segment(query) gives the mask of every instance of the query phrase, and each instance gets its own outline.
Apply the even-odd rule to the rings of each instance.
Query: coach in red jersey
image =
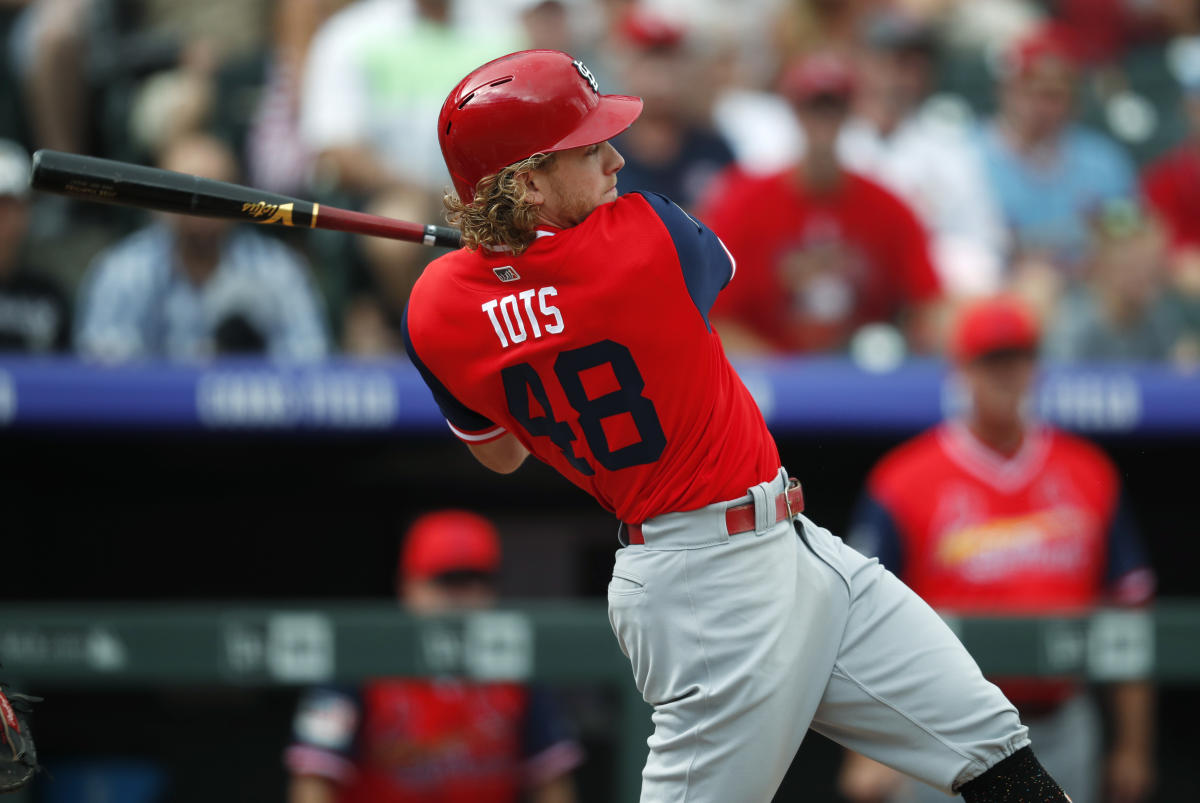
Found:
[[[964,416],[944,423],[891,451],[872,471],[851,528],[851,545],[876,557],[935,608],[957,614],[1076,615],[1102,605],[1140,606],[1150,601],[1155,581],[1128,509],[1122,499],[1118,474],[1110,459],[1088,442],[1030,419],[1024,414],[1034,378],[1038,329],[1031,311],[1013,298],[981,300],[965,310],[955,328],[951,348],[969,400]],[[1099,712],[1079,682],[1070,680],[995,677],[995,681],[1020,710],[1047,768],[1068,788],[1075,803],[1145,801],[1152,785],[1153,693],[1147,682],[1132,682],[1113,685],[1113,741],[1107,765],[1101,757]],[[842,779],[848,796],[854,801],[881,801],[901,778],[858,757],[849,760]],[[940,799],[934,791],[918,790],[916,800]],[[1107,766],[1106,788],[1101,795],[1099,768]]]
[[[841,167],[835,145],[849,109],[854,82],[849,65],[831,53],[806,56],[786,71],[781,90],[795,108],[806,138],[805,157],[793,168],[770,175],[750,175],[733,168],[715,183],[699,214],[729,247],[739,263],[740,279],[713,307],[713,320],[731,352],[750,353],[835,351],[845,348],[856,331],[866,323],[885,322],[902,326],[915,350],[930,350],[934,340],[932,320],[941,288],[931,262],[927,232],[906,203],[876,182]]]
[[[288,803],[570,803],[576,799],[571,774],[584,757],[546,691],[518,682],[467,682],[449,677],[429,678],[378,677],[355,687],[328,686],[310,689],[302,695],[293,723],[293,741],[284,755],[290,774]],[[490,521],[467,510],[440,510],[421,516],[407,532],[396,576],[398,597],[409,613],[423,616],[487,609],[496,602],[495,578],[501,563],[500,535]]]
[[[483,464],[501,473],[514,472],[531,453],[593,496],[623,522],[608,595],[610,622],[642,696],[655,710],[641,792],[642,803],[757,803],[771,799],[809,727],[972,803],[1068,799],[1034,756],[1015,708],[991,685],[942,621],[895,577],[804,516],[799,483],[788,476],[757,406],[732,368],[708,319],[716,297],[735,278],[736,262],[715,234],[664,196],[616,190],[622,158],[609,142],[639,116],[640,99],[601,94],[590,70],[564,52],[526,50],[483,65],[460,82],[444,103],[438,131],[456,192],[446,202],[467,246],[433,261],[413,288],[405,318],[406,348],[454,432]]]

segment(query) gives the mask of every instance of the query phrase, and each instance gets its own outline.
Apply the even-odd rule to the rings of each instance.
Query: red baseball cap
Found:
[[[624,39],[638,49],[666,51],[675,50],[683,41],[687,32],[683,26],[654,12],[634,5],[624,13],[619,22],[618,31]]]
[[[415,521],[408,531],[402,551],[398,571],[399,579],[426,579],[449,572],[466,571],[496,573],[500,564],[500,544],[498,532],[492,523],[480,515],[464,510],[444,510],[423,515]]]
[[[1035,29],[1016,41],[1008,54],[1008,67],[1013,77],[1028,78],[1043,73],[1061,80],[1071,80],[1079,61],[1079,48],[1070,28],[1060,23],[1049,23]]]
[[[1006,295],[988,298],[972,302],[959,315],[951,337],[951,350],[953,358],[960,363],[970,362],[988,354],[1004,351],[1035,351],[1040,338],[1039,325],[1033,312],[1025,303],[1015,297]]]
[[[821,95],[840,97],[849,97],[854,93],[856,82],[854,71],[850,63],[843,57],[834,53],[827,52],[812,54],[800,57],[785,70],[780,81],[780,93],[793,102],[804,102]]]

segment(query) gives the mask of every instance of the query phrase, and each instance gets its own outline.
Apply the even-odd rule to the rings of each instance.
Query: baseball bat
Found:
[[[94,157],[43,149],[32,154],[31,188],[84,200],[189,215],[196,215],[264,224],[334,230],[415,242],[430,246],[457,248],[461,246],[461,232],[451,227],[408,222],[334,207],[263,191],[240,185],[167,170]]]

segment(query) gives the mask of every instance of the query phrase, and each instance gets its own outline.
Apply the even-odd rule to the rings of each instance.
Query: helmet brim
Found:
[[[560,151],[590,145],[609,140],[626,130],[641,114],[643,107],[642,98],[622,95],[601,95],[597,105],[572,132],[545,152]]]

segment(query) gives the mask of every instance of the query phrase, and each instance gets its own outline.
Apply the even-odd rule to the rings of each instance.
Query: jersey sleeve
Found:
[[[361,701],[358,694],[350,690],[332,687],[317,687],[307,691],[301,696],[293,721],[292,741],[285,753],[285,765],[292,774],[319,776],[337,783],[346,783],[355,773],[355,751],[361,719]]]
[[[903,569],[903,552],[899,530],[891,513],[877,498],[867,491],[860,498],[853,512],[846,540],[849,546],[869,557],[874,557],[895,575],[902,577]]]
[[[531,786],[536,786],[561,776],[573,770],[583,761],[583,750],[573,737],[552,696],[544,689],[534,686],[529,689],[528,703],[523,735],[523,753],[526,763],[526,781]]]
[[[1146,603],[1153,597],[1156,585],[1156,577],[1150,565],[1140,538],[1140,534],[1127,499],[1123,494],[1117,503],[1107,535],[1107,555],[1105,585],[1111,600],[1116,604],[1134,606]]]
[[[406,352],[428,387],[451,430],[459,439],[470,444],[479,444],[495,440],[506,434],[507,430],[469,408],[455,397],[429,368],[419,356],[410,336],[409,317],[409,309],[406,308],[401,325]]]
[[[667,229],[675,248],[688,292],[710,331],[709,315],[718,294],[732,279],[736,271],[736,260],[717,235],[665,196],[650,192],[639,192]]]

